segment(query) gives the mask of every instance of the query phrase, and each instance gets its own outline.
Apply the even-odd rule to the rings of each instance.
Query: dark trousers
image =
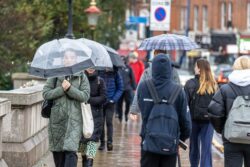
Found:
[[[242,167],[243,163],[243,159],[244,161],[244,167],[250,167],[250,144],[240,144],[225,142],[224,145],[224,154],[225,158],[224,159],[225,167]]]
[[[162,155],[149,152],[143,151],[142,149],[141,154],[141,159],[140,164],[141,162],[141,167],[176,167],[176,162],[177,156],[176,154],[172,155]]]
[[[125,117],[127,122],[128,117],[129,109],[133,99],[133,91],[131,90],[125,90],[119,100],[117,104],[117,107],[118,117],[121,122],[123,118],[123,102],[125,99]]]
[[[62,152],[53,152],[53,156],[55,164],[56,167],[77,167],[77,162],[78,158],[76,152],[70,151],[66,151]]]
[[[190,159],[191,167],[198,167],[200,161],[200,167],[212,167],[212,155],[211,148],[212,144],[213,130],[214,132],[212,125],[209,123],[202,123],[192,122],[192,131],[190,139],[190,150],[189,155]],[[200,150],[200,146],[201,144],[201,148]],[[201,149],[201,154],[200,152]]]
[[[104,143],[105,141],[105,123],[106,121],[107,133],[107,139],[108,143],[112,143],[113,141],[113,122],[114,108],[115,104],[109,103],[105,105],[103,109],[103,127],[102,134],[100,138],[101,142]]]

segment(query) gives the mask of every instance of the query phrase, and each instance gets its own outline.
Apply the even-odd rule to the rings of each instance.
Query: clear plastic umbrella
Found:
[[[78,39],[78,40],[87,46],[92,50],[92,53],[91,58],[95,65],[95,69],[100,70],[108,68],[113,68],[113,65],[110,57],[109,54],[102,44],[99,43],[85,38],[83,38]]]
[[[64,39],[54,40],[46,43],[40,46],[37,50],[31,64],[30,70],[30,74],[33,75],[44,78],[63,76],[72,75],[83,70],[94,66],[94,63],[91,58],[92,50],[87,46],[76,40],[72,39],[62,38]]]

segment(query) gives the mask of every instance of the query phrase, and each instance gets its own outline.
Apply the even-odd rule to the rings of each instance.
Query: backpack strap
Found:
[[[155,87],[153,83],[152,79],[147,80],[145,81],[148,89],[152,98],[153,98],[154,103],[156,104],[161,102],[161,99],[159,97]]]
[[[228,86],[229,85],[236,96],[240,96],[239,95],[239,92],[237,91],[234,85],[230,82],[229,82]],[[241,95],[243,93],[241,92],[240,92]]]
[[[181,87],[177,85],[173,91],[168,101],[169,104],[174,104],[178,96],[182,89]]]

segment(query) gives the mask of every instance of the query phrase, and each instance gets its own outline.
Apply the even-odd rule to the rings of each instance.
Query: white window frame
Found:
[[[248,2],[247,7],[247,30],[250,30],[250,2]]]
[[[228,21],[232,21],[233,5],[233,3],[231,2],[229,2],[228,7]]]
[[[186,7],[182,7],[181,9],[180,20],[180,30],[185,30],[186,26]]]
[[[194,6],[194,28],[193,26],[194,31],[198,31],[199,25],[199,6]]]
[[[203,10],[202,13],[203,11],[202,18],[202,28],[203,32],[206,32],[208,29],[208,8],[205,4],[202,9]]]
[[[221,29],[226,29],[226,4],[227,3],[223,2],[221,4]]]

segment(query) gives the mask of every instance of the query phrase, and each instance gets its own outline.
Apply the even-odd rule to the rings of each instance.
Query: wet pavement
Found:
[[[139,164],[140,158],[140,139],[139,135],[140,129],[140,122],[134,122],[130,120],[129,120],[127,124],[123,122],[122,125],[115,117],[114,122],[114,150],[111,152],[106,151],[108,150],[102,151],[98,151],[97,155],[94,161],[94,167],[138,167],[141,165]],[[214,152],[213,153],[213,166],[216,167],[223,167],[223,160],[219,155]],[[181,151],[181,157],[182,167],[189,167],[188,152],[189,151]],[[81,158],[79,155],[79,158],[78,167],[81,167]]]

